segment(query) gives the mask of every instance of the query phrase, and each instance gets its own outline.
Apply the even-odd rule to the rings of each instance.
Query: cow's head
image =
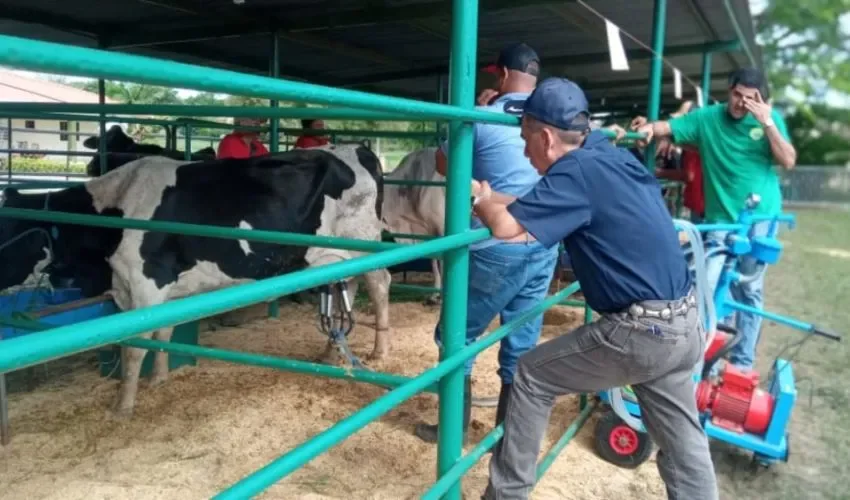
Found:
[[[0,217],[0,245],[7,244],[0,249],[0,290],[25,284],[30,280],[41,278],[42,273],[48,274],[51,285],[58,288],[80,288],[85,296],[95,296],[103,293],[111,287],[112,274],[105,254],[114,250],[121,238],[121,230],[98,228]],[[47,194],[22,194],[12,188],[5,189],[0,197],[0,206],[38,210],[44,209],[89,214],[95,214],[90,196],[83,186]],[[120,215],[105,211],[104,215]]]
[[[16,286],[22,285],[35,278],[39,278],[51,261],[51,251],[52,243],[49,229],[45,228],[44,223],[13,218],[0,217],[0,285],[0,291]],[[37,196],[21,195],[15,188],[6,188],[0,192],[0,207],[40,209],[38,197],[43,204],[43,196]]]
[[[99,150],[99,144],[101,139],[104,141],[105,151],[114,152],[131,152],[136,144],[132,138],[126,135],[121,127],[117,125],[112,125],[105,133],[103,137],[93,136],[86,139],[83,143],[84,147],[95,150]]]

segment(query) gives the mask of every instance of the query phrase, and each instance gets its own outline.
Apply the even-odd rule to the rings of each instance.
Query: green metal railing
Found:
[[[0,35],[0,64],[27,70],[85,76],[297,102],[311,102],[332,107],[294,108],[240,108],[220,106],[167,106],[0,103],[0,112],[7,116],[40,113],[53,119],[131,121],[116,114],[142,114],[287,118],[360,119],[391,121],[448,121],[451,167],[447,181],[417,185],[446,186],[446,236],[433,238],[417,235],[395,235],[428,241],[410,245],[155,221],[134,220],[7,208],[0,208],[0,216],[117,228],[127,228],[281,244],[335,247],[374,253],[346,261],[192,296],[63,327],[48,328],[30,324],[37,333],[4,341],[0,354],[0,374],[112,343],[255,365],[307,374],[360,381],[392,388],[388,393],[220,493],[217,498],[242,498],[261,492],[418,393],[437,390],[439,398],[438,480],[422,498],[461,499],[461,477],[502,437],[502,426],[495,428],[467,456],[462,455],[463,362],[497,343],[513,330],[558,303],[585,307],[585,321],[591,321],[592,312],[585,303],[567,299],[578,290],[578,282],[551,296],[515,320],[465,346],[465,337],[469,244],[491,237],[488,229],[469,230],[469,207],[473,136],[471,121],[518,126],[519,118],[474,110],[478,13],[477,0],[453,0],[452,11],[449,104],[437,104],[295,82],[151,58],[62,45]],[[413,378],[361,370],[347,370],[259,354],[133,338],[143,333],[229,311],[402,262],[442,254],[444,259],[443,342],[438,365]],[[648,115],[658,114],[666,0],[656,0],[652,46],[659,55],[652,60]],[[538,466],[538,480],[594,410],[582,396],[582,412]],[[190,136],[192,127],[212,127],[206,121],[193,119],[168,122],[175,128],[182,125]],[[360,131],[333,131],[338,134],[355,135]],[[387,184],[404,185],[408,183],[387,179]],[[277,73],[276,63],[269,67],[273,78]],[[277,42],[270,49],[277,61]],[[406,285],[430,292],[434,288]],[[629,134],[626,139],[639,139],[638,134]]]

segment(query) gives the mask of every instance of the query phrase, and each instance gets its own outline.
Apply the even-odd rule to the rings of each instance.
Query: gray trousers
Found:
[[[692,373],[705,348],[696,306],[669,320],[639,317],[626,313],[604,315],[596,322],[582,326],[572,332],[539,345],[521,356],[512,387],[504,427],[504,437],[494,451],[490,464],[490,480],[483,499],[527,499],[534,484],[537,459],[555,397],[570,394],[595,392],[631,384],[640,402],[644,425],[658,447],[657,464],[670,500],[717,500],[718,491],[707,438],[699,422]],[[659,310],[670,303],[657,301],[639,303],[647,309]]]

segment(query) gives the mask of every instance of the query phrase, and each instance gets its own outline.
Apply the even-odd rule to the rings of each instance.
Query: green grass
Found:
[[[850,476],[850,352],[846,341],[839,343],[815,336],[807,341],[793,361],[798,393],[790,428],[790,455],[788,463],[780,463],[754,474],[749,465],[750,455],[718,443],[712,443],[714,457],[722,498],[770,500],[775,499],[850,499],[850,488],[842,482]],[[850,213],[842,211],[810,210],[794,210],[798,218],[797,228],[779,235],[785,246],[780,262],[768,270],[765,286],[766,310],[787,315],[845,335],[850,333]],[[805,333],[765,320],[757,355],[757,366],[764,381],[775,358],[785,346],[801,339]],[[794,349],[790,349],[782,355],[788,359]]]

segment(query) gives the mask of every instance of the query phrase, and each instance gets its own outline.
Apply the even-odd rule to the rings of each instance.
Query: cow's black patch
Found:
[[[377,187],[376,212],[378,219],[381,219],[384,194],[383,174],[380,162],[377,156],[368,147],[362,146],[356,150],[359,163],[364,166],[376,181]]]
[[[350,167],[330,153],[315,149],[298,149],[274,155],[244,159],[226,159],[178,166],[176,184],[163,190],[161,204],[155,209],[152,219],[236,228],[243,220],[255,229],[308,234],[315,234],[320,226],[325,196],[340,200],[343,191],[355,185],[355,174]],[[294,271],[306,266],[305,255],[308,247],[257,243],[249,243],[251,252],[247,256],[238,241],[223,239],[148,232],[143,238],[141,249],[144,275],[154,280],[160,288],[177,280],[179,274],[204,261],[217,264],[221,271],[234,278],[260,279]]]

